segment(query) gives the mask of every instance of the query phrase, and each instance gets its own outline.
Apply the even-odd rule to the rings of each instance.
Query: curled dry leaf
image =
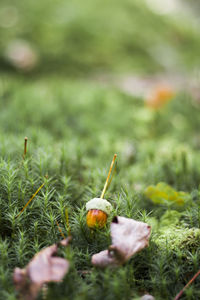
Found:
[[[108,250],[105,250],[92,256],[92,265],[103,268],[107,266],[118,266],[123,264],[135,254],[144,248],[148,246],[151,231],[151,227],[147,224],[142,222],[135,221],[135,220],[123,217],[118,216],[113,218],[111,225],[111,231],[112,245],[109,246]]]
[[[55,244],[42,250],[34,256],[25,269],[15,268],[13,276],[15,287],[21,296],[21,299],[28,300],[34,300],[37,296],[44,283],[51,282],[49,281],[57,282],[61,281],[64,276],[69,270],[69,262],[65,259],[58,257],[52,256],[57,253],[58,247],[59,245]],[[69,237],[60,242],[60,245],[67,246],[71,239],[71,237]]]

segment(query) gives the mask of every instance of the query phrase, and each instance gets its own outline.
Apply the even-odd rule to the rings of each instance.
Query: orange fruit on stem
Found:
[[[107,221],[107,217],[108,217],[106,213],[98,209],[92,209],[88,211],[86,221],[89,228],[94,228],[98,227],[101,228],[105,226]]]
[[[105,226],[106,224],[108,215],[110,214],[112,210],[112,206],[106,199],[98,198],[94,198],[92,199],[86,203],[87,216],[86,221],[89,228],[94,228],[98,227],[101,228]]]

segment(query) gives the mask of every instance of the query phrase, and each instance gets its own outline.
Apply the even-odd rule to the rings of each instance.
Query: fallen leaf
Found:
[[[103,268],[109,266],[119,266],[123,264],[135,254],[144,248],[148,246],[151,228],[148,224],[124,217],[116,216],[113,220],[111,224],[111,233],[112,243],[107,250],[102,251],[92,256],[92,265]]]
[[[21,296],[21,299],[28,300],[34,300],[37,296],[44,283],[51,282],[60,282],[65,275],[69,269],[69,263],[66,259],[58,257],[52,256],[57,253],[58,246],[59,245],[55,244],[42,250],[34,256],[25,269],[15,268],[13,276],[15,287]],[[60,242],[61,245],[66,246],[70,243],[71,237],[68,238]]]
[[[161,86],[159,86],[152,91],[150,96],[148,97],[146,102],[148,107],[155,109],[158,109],[162,107],[174,97],[175,95],[174,91],[169,87]]]
[[[167,184],[163,182],[161,182],[156,185],[148,186],[145,191],[144,193],[146,197],[152,200],[155,204],[170,203],[170,202],[175,204],[182,205],[186,203],[190,198],[190,196],[188,193],[180,191],[177,191],[173,188]]]

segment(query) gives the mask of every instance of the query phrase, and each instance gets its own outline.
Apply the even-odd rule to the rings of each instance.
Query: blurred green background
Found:
[[[199,67],[200,63],[199,51],[200,47],[200,41],[199,22],[197,12],[197,1],[181,1],[169,0],[164,2],[157,0],[84,0],[45,0],[41,1],[29,0],[1,0],[0,5],[0,65],[1,71],[27,71],[38,74],[54,72],[59,74],[64,73],[71,76],[116,72],[115,73],[133,72],[139,74],[151,74],[157,71],[189,71]]]

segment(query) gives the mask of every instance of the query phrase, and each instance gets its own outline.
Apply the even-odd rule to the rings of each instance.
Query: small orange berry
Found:
[[[107,214],[101,210],[97,209],[92,209],[87,212],[87,217],[86,221],[89,228],[94,228],[98,227],[101,228],[105,226],[107,221]]]

